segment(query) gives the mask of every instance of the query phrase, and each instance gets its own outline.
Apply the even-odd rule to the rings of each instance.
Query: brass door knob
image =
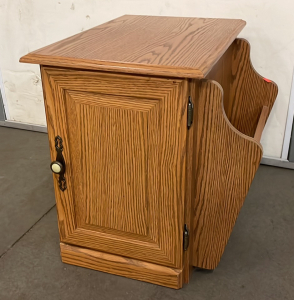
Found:
[[[62,174],[64,170],[64,169],[63,165],[59,162],[58,161],[54,161],[50,164],[50,168],[53,173],[58,174]]]

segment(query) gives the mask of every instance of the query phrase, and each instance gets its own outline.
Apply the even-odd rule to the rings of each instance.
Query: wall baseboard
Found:
[[[47,127],[45,126],[37,125],[22,123],[11,121],[0,121],[0,126],[8,127],[18,129],[33,131],[45,133],[47,133]]]
[[[293,169],[294,171],[294,163],[284,159],[279,158],[275,158],[271,157],[263,156],[261,162],[261,164],[266,165],[278,167],[282,168]]]
[[[47,133],[47,127],[45,126],[35,125],[10,121],[0,121],[0,126],[8,127],[13,128],[25,130]],[[271,157],[263,156],[261,162],[261,164],[266,165],[284,168],[290,169],[294,169],[294,163],[284,159]]]

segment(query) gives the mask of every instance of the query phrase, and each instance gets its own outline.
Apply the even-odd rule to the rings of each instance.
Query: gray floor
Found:
[[[54,205],[54,199],[52,177],[49,167],[50,161],[46,134],[25,131],[0,127],[0,296],[0,300],[35,300],[69,299],[73,300],[112,299],[171,299],[196,300],[206,299],[235,300],[294,299],[294,171],[272,167],[260,166],[219,266],[214,272],[194,271],[190,284],[178,291],[121,277],[63,264],[60,259],[56,212]]]

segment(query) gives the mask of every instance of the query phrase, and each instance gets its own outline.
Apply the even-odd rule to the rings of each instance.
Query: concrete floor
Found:
[[[204,299],[233,300],[294,299],[294,171],[265,166],[260,166],[221,261],[215,272],[194,271],[189,285],[178,291],[113,275],[64,264],[60,261],[59,250],[59,243],[52,177],[49,167],[50,161],[46,134],[25,131],[0,127],[0,300],[53,300],[132,299],[137,300],[144,299],[166,299],[199,300]]]

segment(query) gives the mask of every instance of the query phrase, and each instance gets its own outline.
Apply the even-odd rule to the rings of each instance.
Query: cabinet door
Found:
[[[182,267],[182,252],[184,217],[187,118],[186,114],[187,102],[187,81],[168,79],[94,72],[79,71],[42,67],[42,73],[51,155],[53,161],[56,157],[54,139],[58,135],[63,139],[63,154],[66,166],[65,177],[68,189],[61,191],[58,186],[58,175],[53,174],[55,187],[60,236],[62,242],[173,267]]]

